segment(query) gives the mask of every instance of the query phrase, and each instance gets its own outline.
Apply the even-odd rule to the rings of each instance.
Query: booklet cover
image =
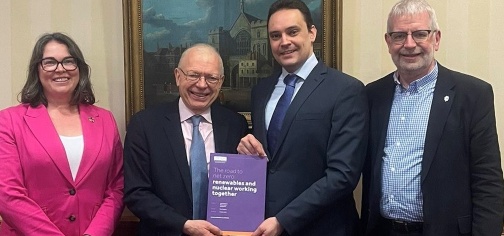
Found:
[[[266,175],[267,158],[263,158],[256,156],[234,154],[216,153],[211,153],[210,157],[209,172],[209,185],[208,196],[207,221],[217,226],[223,231],[223,235],[251,235],[264,219],[265,207]]]

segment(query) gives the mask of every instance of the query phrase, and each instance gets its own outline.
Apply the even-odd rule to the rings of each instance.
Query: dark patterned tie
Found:
[[[286,112],[289,106],[293,96],[295,88],[295,84],[297,79],[297,75],[293,74],[288,74],[283,80],[286,85],[285,90],[283,94],[280,98],[277,104],[273,114],[268,128],[267,134],[268,150],[272,156],[275,149],[277,141],[283,122]]]
[[[205,148],[205,144],[202,136],[199,130],[199,125],[202,117],[199,115],[191,116],[191,120],[193,124],[193,129],[192,140],[190,150],[190,162],[192,181],[193,207],[193,219],[206,219],[207,200],[208,182],[208,172],[206,158]]]

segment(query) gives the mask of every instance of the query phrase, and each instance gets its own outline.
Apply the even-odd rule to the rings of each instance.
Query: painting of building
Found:
[[[187,20],[183,21],[179,18],[167,19],[163,15],[158,13],[159,7],[149,7],[150,0],[144,0],[144,27],[152,28],[156,26],[163,29],[157,32],[144,32],[144,42],[164,33],[171,36],[178,35],[177,40],[172,37],[157,38],[155,48],[151,39],[146,47],[152,49],[144,49],[144,70],[146,102],[146,107],[164,101],[172,100],[177,97],[178,93],[173,72],[177,65],[183,51],[193,44],[203,42],[210,44],[218,51],[222,58],[224,64],[225,78],[219,98],[221,103],[236,111],[250,111],[250,90],[261,79],[271,74],[276,66],[269,45],[267,29],[267,24],[264,7],[261,12],[257,11],[259,5],[250,4],[252,9],[248,10],[245,0],[224,0],[198,1],[200,5],[204,2],[210,4],[205,12],[206,16],[196,20]],[[321,57],[321,49],[320,36],[313,46],[317,57]],[[259,0],[262,6],[269,6],[274,0]],[[318,14],[320,14],[320,0],[312,0],[312,5],[316,6],[318,1]]]

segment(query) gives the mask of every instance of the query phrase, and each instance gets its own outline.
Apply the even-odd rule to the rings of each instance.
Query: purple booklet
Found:
[[[261,158],[257,156],[219,153],[211,153],[210,157],[209,172],[208,206],[207,209],[207,220],[221,229],[225,235],[250,235],[260,224],[264,220],[267,158]]]

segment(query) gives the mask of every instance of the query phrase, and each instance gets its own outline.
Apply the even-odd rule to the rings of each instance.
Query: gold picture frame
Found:
[[[125,59],[124,66],[125,74],[126,122],[129,122],[130,117],[135,113],[145,108],[144,62],[143,54],[144,48],[142,26],[142,0],[123,0],[123,18],[124,40],[124,51]],[[322,14],[321,18],[322,24],[322,37],[322,60],[329,66],[341,70],[342,60],[342,0],[320,0],[322,5]]]

